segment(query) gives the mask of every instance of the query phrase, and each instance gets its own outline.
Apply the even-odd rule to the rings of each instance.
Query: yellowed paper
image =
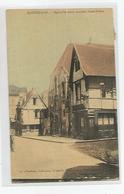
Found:
[[[113,9],[109,8],[87,8],[83,9],[56,9],[46,10],[48,9],[7,10],[6,14],[7,18],[7,41],[9,88],[10,132],[11,158],[11,176],[13,182],[32,182],[77,181],[107,181],[119,179],[118,148],[117,106],[115,50],[115,28],[113,18]]]

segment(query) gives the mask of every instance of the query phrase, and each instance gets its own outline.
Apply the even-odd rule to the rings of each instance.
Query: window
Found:
[[[63,117],[65,117],[65,109],[63,109]]]
[[[103,121],[104,125],[108,125],[109,123],[109,119],[108,115],[104,115],[103,117]]]
[[[109,119],[110,125],[114,125],[114,117],[110,117]]]
[[[113,98],[116,99],[116,88],[113,88],[112,95]]]
[[[75,71],[77,72],[80,68],[80,64],[77,56],[75,56],[74,59],[74,63]]]
[[[105,97],[108,98],[112,98],[116,99],[116,91],[115,87],[114,89],[102,87],[101,90],[101,95],[104,99]]]
[[[98,125],[114,125],[115,121],[114,123],[114,115],[112,114],[99,114],[98,121]]]
[[[108,119],[110,118],[108,117],[104,114],[100,114],[98,118],[98,125],[108,125],[109,123]]]
[[[81,121],[81,126],[83,129],[85,125],[84,124],[84,118],[82,116]]]
[[[65,97],[65,82],[62,82],[62,96]]]
[[[94,127],[94,120],[95,119],[91,118],[89,120],[89,125],[91,128]]]
[[[106,92],[105,85],[102,81],[100,84],[101,92],[101,97],[105,98],[106,96]]]
[[[33,105],[36,105],[36,98],[33,98]]]
[[[103,98],[107,97],[106,96],[106,92],[105,89],[102,89],[101,93]]]
[[[76,96],[76,100],[80,100],[81,98],[81,82],[79,81],[75,83],[75,88]]]
[[[35,118],[38,118],[38,110],[35,110]]]
[[[56,76],[54,80],[55,88],[55,95],[57,95],[57,78]]]
[[[103,121],[102,117],[99,117],[98,120],[98,125],[103,125]]]

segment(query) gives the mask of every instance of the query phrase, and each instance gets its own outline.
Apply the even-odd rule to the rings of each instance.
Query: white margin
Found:
[[[9,134],[9,129],[8,98],[8,85],[7,62],[7,54],[6,50],[7,46],[6,41],[6,28],[5,9],[12,8],[24,8],[22,9],[33,8],[63,8],[88,8],[92,7],[94,8],[115,7],[114,4],[117,1],[101,1],[99,4],[99,0],[95,1],[88,1],[82,2],[84,1],[64,1],[60,3],[56,1],[52,2],[48,1],[44,2],[31,0],[29,5],[28,1],[23,1],[23,0],[19,3],[15,2],[6,4],[5,1],[1,4],[0,2],[0,43],[1,47],[0,56],[0,104],[0,133],[0,141],[2,141],[2,144],[0,152],[2,153],[2,162],[0,162],[0,167],[2,170],[2,183],[5,185],[11,185],[10,178],[10,157]],[[116,50],[116,57],[117,71],[118,105],[118,115],[119,137],[119,145],[120,161],[121,181],[118,185],[113,182],[109,182],[101,181],[97,183],[96,182],[82,183],[53,183],[45,183],[47,184],[42,183],[34,184],[36,183],[27,184],[12,185],[14,186],[18,186],[18,190],[22,185],[24,186],[26,185],[27,187],[24,192],[28,192],[26,190],[29,189],[29,186],[38,185],[43,185],[49,187],[57,185],[61,186],[65,185],[66,193],[69,193],[69,186],[67,189],[68,184],[72,189],[72,193],[79,191],[78,193],[82,193],[80,188],[82,184],[84,192],[95,194],[100,193],[108,194],[123,193],[123,182],[124,184],[123,177],[124,179],[123,171],[124,167],[123,166],[124,162],[123,157],[124,153],[123,152],[123,145],[122,145],[124,134],[124,128],[123,118],[124,112],[124,94],[123,90],[124,76],[124,67],[122,67],[124,62],[123,58],[124,54],[124,45],[121,43],[124,42],[124,29],[120,29],[122,25],[124,16],[123,11],[124,6],[122,6],[123,4],[116,3],[118,5],[117,24],[116,31],[117,35]],[[59,193],[62,193],[63,189],[61,191],[59,190]],[[59,189],[56,189],[57,192],[53,193],[57,193]],[[14,193],[18,192],[16,189]],[[52,191],[47,191],[50,193]],[[90,2],[90,7],[88,3],[89,3]],[[33,191],[36,193],[36,190]],[[121,20],[122,17],[122,22]],[[39,192],[40,194],[40,189]]]

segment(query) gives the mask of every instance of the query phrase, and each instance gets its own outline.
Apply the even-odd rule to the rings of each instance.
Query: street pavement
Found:
[[[23,133],[23,138],[33,139],[38,140],[51,142],[60,143],[68,143],[66,144],[71,143],[80,143],[89,142],[93,142],[98,141],[98,140],[97,138],[97,140],[95,139],[87,140],[77,139],[69,137],[70,138],[66,137],[62,137],[57,135],[49,136],[51,135],[47,136],[40,136],[39,137],[38,132],[25,132],[27,133]],[[107,139],[106,140],[111,140],[116,138],[105,138]],[[104,137],[103,139],[102,137],[99,141],[105,141]]]
[[[97,175],[101,177],[103,170],[104,172],[105,164],[100,160],[92,157],[82,152],[81,152],[74,148],[74,142],[69,141],[69,143],[62,143],[60,140],[60,143],[45,141],[39,141],[36,139],[32,139],[24,137],[14,137],[14,152],[11,152],[11,159],[12,179],[57,179],[74,180],[74,179],[78,180],[82,179],[83,180],[91,180],[98,179]],[[109,179],[108,175],[105,174],[104,178]]]
[[[37,132],[30,132],[28,133],[23,134],[22,138],[23,136],[23,138],[32,139],[38,140],[41,141],[39,140],[44,141],[52,142],[59,143],[74,143],[79,142],[79,143],[83,141],[78,139],[67,137],[61,137],[57,135],[52,136],[48,135],[50,136],[39,136]]]

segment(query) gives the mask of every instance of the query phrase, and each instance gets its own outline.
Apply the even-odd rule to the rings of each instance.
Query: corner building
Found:
[[[109,137],[113,137],[117,136],[117,121],[116,88],[115,67],[114,46],[105,45],[87,44],[85,45],[74,45],[73,50],[70,70],[69,85],[71,96],[70,94],[71,108],[71,117],[72,127],[71,132],[73,136],[78,137],[83,139],[104,138]]]
[[[115,137],[117,136],[117,124],[116,85],[115,66],[115,62],[114,47],[109,45],[85,44],[86,45],[73,44],[69,44],[66,48],[51,76],[50,86],[49,90],[48,101],[50,113],[50,122],[51,134],[56,134],[75,137],[75,138],[88,139],[100,138]]]

